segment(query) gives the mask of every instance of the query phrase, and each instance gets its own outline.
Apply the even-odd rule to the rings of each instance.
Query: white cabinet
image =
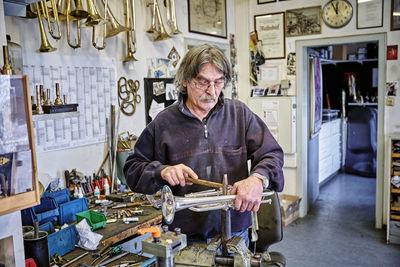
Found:
[[[341,119],[336,119],[331,121],[325,122],[322,125],[319,135],[319,183],[321,183],[329,177],[339,171],[341,166],[342,150]]]

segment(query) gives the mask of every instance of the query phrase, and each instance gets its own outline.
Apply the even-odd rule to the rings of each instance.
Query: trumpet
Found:
[[[80,25],[80,21],[81,20],[77,19],[77,34],[78,40],[75,39],[75,44],[72,44],[70,38],[70,20],[72,16],[73,15],[69,15],[74,11],[71,12],[71,1],[73,0],[67,0],[66,15],[67,33],[67,41],[70,47],[74,49],[81,47],[81,38]]]
[[[49,8],[48,8],[45,0],[39,2],[42,9],[43,13],[43,17],[46,19],[48,26],[50,35],[55,39],[57,40],[61,38],[61,31],[60,22],[58,17],[58,13],[57,6],[55,0],[50,0],[52,10],[51,15],[52,13],[52,18],[50,15]],[[54,24],[58,25],[57,26],[57,31],[58,35],[54,34]]]
[[[223,191],[209,190],[204,192],[200,192],[187,195],[184,197],[178,197],[173,195],[171,190],[169,186],[164,186],[161,191],[162,211],[163,217],[166,223],[169,224],[173,222],[174,218],[175,212],[185,209],[189,209],[196,212],[200,212],[223,209],[228,209],[234,207],[234,201],[236,197],[235,195],[223,195]],[[265,191],[262,195],[263,198],[274,194],[274,191]],[[271,203],[270,199],[266,200],[262,200],[261,203]]]
[[[73,17],[77,19],[83,19],[88,18],[89,14],[86,10],[84,10],[82,5],[81,0],[75,0],[75,10],[71,11],[69,14]]]
[[[158,32],[157,32],[158,34],[154,40],[155,41],[159,41],[166,40],[171,38],[173,37],[169,36],[165,29],[160,12],[158,2],[158,0],[154,0],[155,12],[156,17],[157,15],[157,20],[159,28]]]
[[[136,52],[136,38],[135,34],[136,30],[135,23],[135,13],[134,0],[124,0],[125,8],[124,10],[125,14],[125,20],[126,25],[129,29],[126,34],[127,36],[127,55],[123,61],[123,62],[136,61],[138,60],[133,56]]]
[[[44,12],[44,8],[42,8],[39,6],[39,2],[36,2],[35,5],[36,5],[37,15],[39,23],[40,32],[41,36],[41,45],[38,51],[39,52],[51,52],[56,50],[56,48],[52,47],[49,42],[45,31],[44,26],[42,19],[43,15],[42,12]],[[41,5],[43,5],[43,2],[40,2]]]

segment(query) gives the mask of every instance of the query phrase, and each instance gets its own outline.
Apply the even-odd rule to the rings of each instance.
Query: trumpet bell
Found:
[[[70,14],[73,17],[77,19],[84,19],[88,17],[89,15],[89,13],[85,10],[84,10],[82,5],[81,0],[75,0],[75,10],[71,11]],[[71,1],[73,0],[69,0],[67,1]]]
[[[49,44],[41,44],[40,48],[36,51],[43,53],[46,53],[55,51],[58,49],[53,47]]]
[[[169,186],[164,186],[162,189],[161,195],[162,207],[162,213],[164,220],[167,224],[171,224],[173,222],[175,213],[175,200],[171,190]]]
[[[165,32],[160,32],[154,40],[154,42],[161,41],[173,38]]]
[[[128,51],[128,54],[123,61],[125,63],[134,61],[138,61],[134,56],[132,52],[130,51]]]
[[[89,27],[99,26],[103,25],[108,22],[107,20],[102,17],[99,13],[97,8],[93,0],[87,0],[88,12],[89,14],[87,19],[85,23],[84,22],[84,26]]]

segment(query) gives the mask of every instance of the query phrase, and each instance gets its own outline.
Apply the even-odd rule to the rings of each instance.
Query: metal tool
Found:
[[[86,252],[84,253],[69,261],[67,261],[69,262],[65,264],[60,267],[65,267],[73,263],[86,256],[89,252]]]
[[[99,265],[103,266],[107,265],[107,264],[112,262],[125,256],[129,254],[129,252],[124,252],[120,254],[103,262],[100,262]]]
[[[115,256],[116,255],[121,252],[122,249],[122,245],[117,245],[119,246],[116,246],[110,250],[104,258],[98,263],[96,265],[104,265],[107,263],[104,263],[105,260]]]

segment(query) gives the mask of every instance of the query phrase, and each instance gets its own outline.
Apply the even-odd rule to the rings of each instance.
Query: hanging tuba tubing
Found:
[[[173,196],[172,192],[169,186],[164,186],[162,190],[161,196],[162,200],[162,212],[164,219],[168,224],[172,223],[174,218],[175,212],[185,209],[189,209],[196,212],[201,212],[222,209],[233,208],[236,195],[221,195],[223,191],[215,191],[215,195],[210,195],[211,191],[206,191],[206,196],[202,197],[200,193],[194,193],[197,195],[194,197],[181,197]],[[266,191],[262,193],[262,197],[270,196],[274,194],[274,191]],[[262,200],[261,203],[271,203],[271,200]]]
[[[168,21],[170,25],[171,30],[171,34],[178,35],[176,34],[181,34],[181,32],[178,28],[177,23],[175,5],[174,0],[166,0],[168,4],[168,7],[167,14],[171,14],[167,17],[171,17],[170,18]]]
[[[67,0],[66,15],[67,37],[67,41],[69,46],[74,49],[81,47],[81,39],[80,24],[80,20],[78,19],[76,19],[77,23],[77,36],[78,40],[75,39],[75,44],[72,44],[70,38],[70,23],[71,17],[73,18],[71,14],[71,1],[73,0]]]
[[[130,29],[128,30],[126,34],[127,38],[127,55],[123,61],[124,62],[137,61],[137,59],[133,56],[136,52],[136,39],[135,34],[136,30],[135,23],[135,13],[134,0],[124,0],[124,5],[125,21],[126,27]]]

